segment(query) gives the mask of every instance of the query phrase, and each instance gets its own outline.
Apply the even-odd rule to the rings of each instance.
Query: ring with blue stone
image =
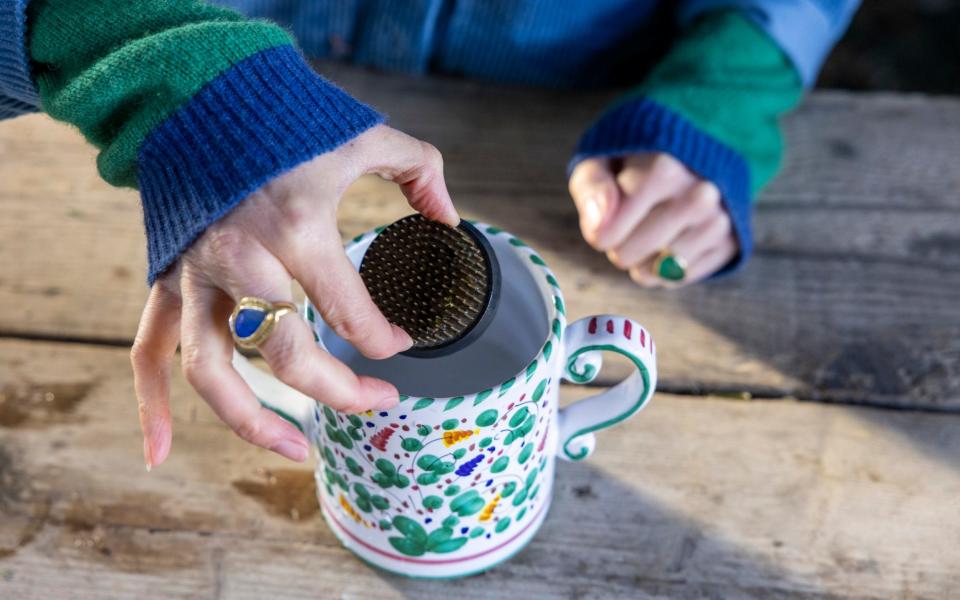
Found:
[[[662,279],[673,282],[681,281],[686,277],[687,261],[680,257],[675,255],[669,248],[663,248],[652,265],[653,274]]]
[[[230,330],[236,344],[242,348],[249,349],[255,348],[266,340],[272,332],[277,321],[285,315],[298,312],[295,304],[283,301],[271,302],[261,298],[253,297],[244,297],[237,304],[229,319]]]

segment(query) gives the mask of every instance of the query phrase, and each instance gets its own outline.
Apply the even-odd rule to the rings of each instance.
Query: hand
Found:
[[[632,280],[644,287],[676,287],[702,280],[726,265],[738,253],[738,246],[729,217],[722,205],[719,191],[715,185],[698,177],[673,157],[664,153],[643,153],[616,159],[595,158],[584,160],[575,167],[569,182],[570,192],[578,209],[583,237],[595,249],[606,252],[607,257],[617,268],[628,271]],[[665,247],[687,262],[686,277],[680,282],[668,282],[653,273],[654,260]]]
[[[371,172],[398,183],[413,208],[427,217],[454,226],[460,222],[446,189],[440,154],[434,147],[388,127],[378,125],[344,145],[283,174],[254,193],[212,226],[183,254],[175,267],[152,286],[131,353],[147,467],[161,464],[170,451],[172,432],[168,405],[171,364],[179,341],[183,371],[188,381],[226,424],[245,440],[297,461],[306,460],[309,445],[300,431],[261,405],[230,363],[234,346],[226,321],[236,302],[244,296],[258,296],[275,302],[292,300],[292,280],[299,282],[327,324],[369,358],[382,359],[411,347],[412,339],[400,328],[390,324],[376,307],[344,251],[336,221],[336,210],[344,190],[360,176]],[[316,346],[307,323],[293,315],[280,319],[270,337],[258,348],[275,374],[288,385],[336,409],[350,412],[388,408],[398,403],[398,390],[386,381],[355,375],[348,367]]]

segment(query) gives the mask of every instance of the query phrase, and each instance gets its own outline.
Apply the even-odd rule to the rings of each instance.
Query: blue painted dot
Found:
[[[520,446],[521,448],[525,445],[525,441],[522,441]]]
[[[364,450],[369,451],[367,452],[371,451],[371,446],[369,445],[365,445],[363,446]]]
[[[491,479],[487,481],[485,485],[488,487],[493,484],[493,479]]]
[[[426,518],[425,521],[426,524],[428,524],[432,522],[432,518]]]
[[[492,453],[495,449],[495,447],[493,446],[487,448],[487,451]]]
[[[405,420],[407,417],[407,415],[403,414],[399,416],[400,421],[401,420]]]
[[[485,537],[488,539],[492,538],[491,537],[491,534],[489,533],[487,533]]]
[[[366,426],[370,428],[374,428],[375,426],[376,425],[372,422],[366,422]]]
[[[461,534],[467,534],[469,530],[469,527],[462,527],[460,531]]]
[[[388,416],[388,413],[383,411],[379,413],[379,416],[384,417]]]

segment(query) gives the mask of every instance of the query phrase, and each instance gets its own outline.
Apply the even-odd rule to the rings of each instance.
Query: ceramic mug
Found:
[[[422,359],[399,355],[379,362],[365,358],[327,327],[308,303],[303,314],[313,328],[317,342],[360,373],[380,377],[395,384],[401,393],[400,405],[388,410],[346,415],[325,407],[282,383],[236,354],[234,364],[264,405],[296,424],[312,441],[318,454],[316,473],[322,515],[343,545],[369,564],[406,576],[440,578],[464,576],[488,569],[520,551],[541,526],[550,505],[555,459],[582,460],[594,450],[594,432],[629,418],[647,403],[656,385],[655,343],[642,326],[627,318],[603,315],[584,318],[567,325],[563,298],[556,278],[535,251],[512,235],[494,227],[477,223],[497,255],[504,279],[498,314],[483,335],[469,347],[445,357]],[[589,383],[600,370],[602,351],[617,352],[630,360],[637,370],[616,386],[563,408],[558,405],[560,378],[576,383]],[[356,237],[345,249],[356,268],[379,229]]]

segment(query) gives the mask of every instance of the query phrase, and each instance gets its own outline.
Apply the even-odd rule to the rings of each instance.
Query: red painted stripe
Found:
[[[614,333],[614,325],[612,320],[608,320],[606,324],[606,331],[611,334]]]
[[[626,339],[631,339],[632,331],[632,324],[630,320],[625,320],[624,323],[623,332]]]
[[[350,531],[334,517],[332,511],[327,503],[321,500],[322,505],[327,509],[327,516],[329,521],[336,524],[339,529],[357,543],[374,552],[395,560],[419,564],[449,564],[472,560],[494,552],[511,543],[526,532],[532,524],[536,522],[549,503],[543,501],[536,515],[530,519],[522,529],[505,541],[483,552],[460,558],[436,560],[418,559],[383,551],[383,550],[370,544],[357,536]]]
[[[595,317],[593,318],[592,318],[588,326],[588,332],[591,334],[595,334],[597,330],[597,318]]]
[[[645,344],[645,330],[641,328],[640,333],[640,343],[642,347],[646,347]]]

